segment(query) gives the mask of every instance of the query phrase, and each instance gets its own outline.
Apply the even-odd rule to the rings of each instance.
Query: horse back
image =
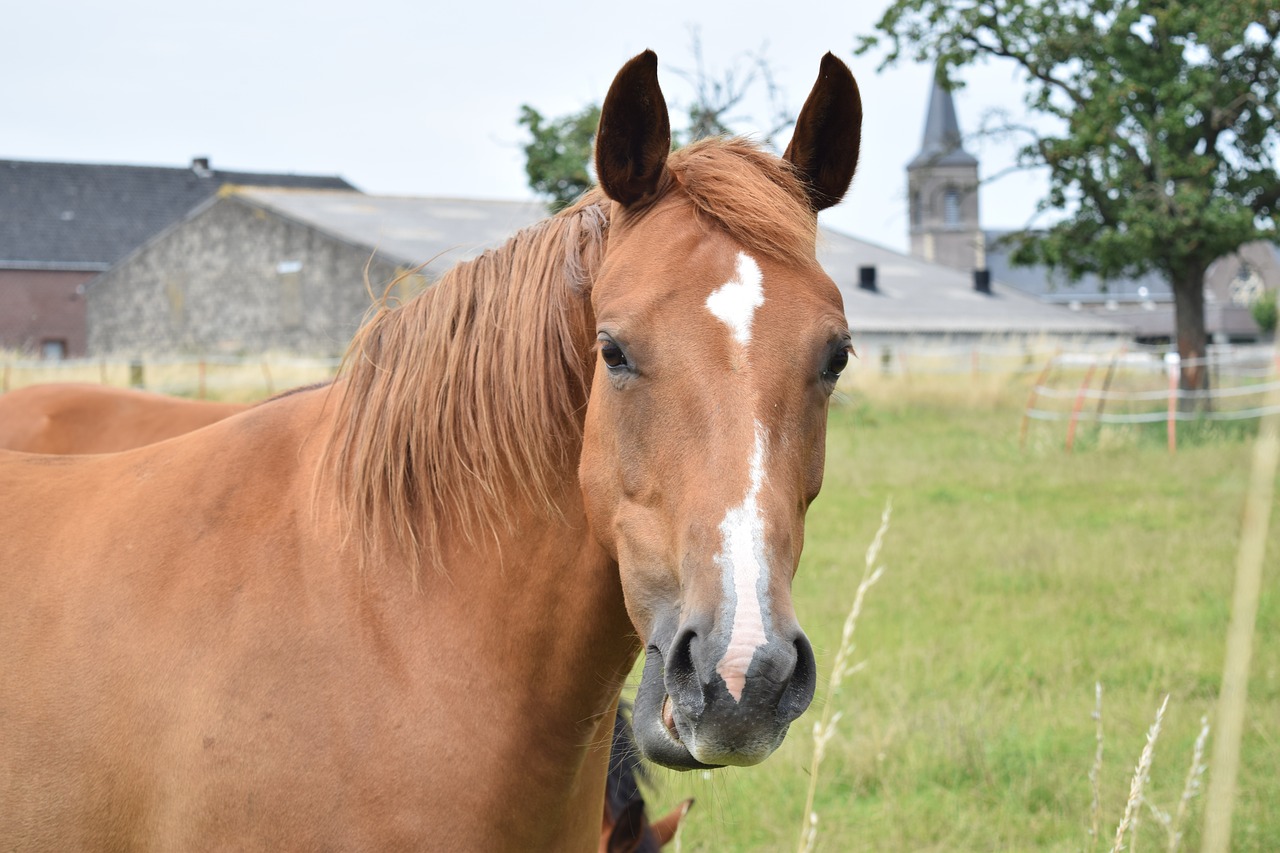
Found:
[[[26,452],[54,454],[115,452],[157,442],[192,431],[245,410],[245,404],[190,400],[136,390],[80,383],[52,383],[21,388],[0,396],[0,448]]]

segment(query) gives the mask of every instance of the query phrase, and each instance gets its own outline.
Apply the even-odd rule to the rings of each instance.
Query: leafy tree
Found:
[[[1252,240],[1275,239],[1280,187],[1276,159],[1280,144],[1280,6],[1273,0],[896,0],[877,24],[878,34],[861,40],[857,52],[884,47],[886,66],[905,56],[952,70],[984,58],[1010,60],[1028,77],[1027,105],[1031,111],[1057,118],[1058,133],[1037,133],[1020,151],[1020,165],[1048,168],[1050,188],[1039,209],[1064,211],[1066,217],[1042,232],[1023,231],[1016,239],[1014,262],[1048,264],[1075,277],[1091,272],[1104,276],[1134,276],[1153,270],[1166,275],[1174,292],[1178,351],[1185,361],[1205,355],[1204,274],[1211,262]],[[1184,365],[1181,382],[1185,389],[1207,386],[1207,370]]]
[[[550,120],[545,119],[538,111],[528,105],[522,105],[518,123],[529,130],[532,140],[524,146],[526,157],[526,171],[531,189],[551,199],[549,205],[554,212],[566,206],[595,183],[589,171],[594,135],[600,119],[600,107],[594,103],[578,112]]]

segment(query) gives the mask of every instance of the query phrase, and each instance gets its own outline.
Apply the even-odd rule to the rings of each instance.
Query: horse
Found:
[[[0,448],[27,452],[65,454],[113,452],[138,447],[185,433],[251,408],[249,404],[196,401],[116,387],[79,383],[52,383],[23,387],[0,397]],[[668,844],[693,801],[688,800],[656,822],[650,823],[638,781],[643,777],[629,722],[620,708],[614,724],[601,835],[600,853],[648,853]]]
[[[190,400],[132,389],[81,383],[49,383],[16,389],[0,396],[0,448],[34,453],[61,454],[107,453],[136,448],[189,432],[248,409],[248,404]]]
[[[119,453],[77,457],[0,453],[0,835],[2,845],[38,849],[321,849],[590,850],[598,844],[612,723],[626,676],[646,652],[632,716],[638,750],[648,759],[675,770],[758,764],[774,751],[813,697],[816,663],[790,601],[808,507],[821,488],[829,400],[852,346],[839,290],[816,261],[817,212],[843,198],[856,168],[862,108],[852,73],[828,53],[781,159],[748,140],[713,138],[671,152],[669,119],[650,50],[620,68],[603,102],[594,158],[599,185],[565,210],[450,271],[415,299],[371,312],[333,385],[287,396],[174,439]]]
[[[615,718],[605,791],[605,810],[598,853],[655,853],[672,840],[694,802],[692,798],[685,800],[656,822],[650,823],[640,785],[647,776],[637,754],[630,724],[624,709],[620,708]]]

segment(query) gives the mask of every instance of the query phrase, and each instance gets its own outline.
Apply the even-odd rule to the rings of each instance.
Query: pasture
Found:
[[[1027,450],[1018,449],[1018,426],[1027,380],[877,379],[861,364],[841,384],[843,401],[831,414],[825,487],[809,516],[804,557],[795,588],[796,608],[818,654],[819,697],[776,755],[760,767],[685,774],[655,771],[659,789],[648,796],[655,812],[689,795],[698,798],[681,837],[683,851],[796,850],[808,781],[813,723],[821,712],[826,678],[885,500],[894,501],[891,525],[880,558],[886,573],[868,594],[857,628],[854,661],[866,661],[833,700],[843,714],[819,775],[817,849],[829,851],[1110,850],[1134,769],[1161,698],[1170,694],[1147,791],[1149,802],[1168,813],[1176,809],[1191,760],[1193,743],[1218,692],[1253,428],[1190,430],[1172,458],[1160,430],[1116,429],[1086,435],[1071,456],[1062,451],[1062,426],[1032,425]],[[1280,762],[1280,525],[1272,523],[1256,635],[1232,849],[1279,850]],[[1090,840],[1095,683],[1103,685],[1100,839]],[[1167,849],[1167,836],[1150,810],[1140,815],[1138,849]],[[1192,802],[1182,850],[1198,850],[1204,792]]]

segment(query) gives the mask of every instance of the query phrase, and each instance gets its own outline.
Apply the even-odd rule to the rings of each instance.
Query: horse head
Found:
[[[759,763],[780,744],[789,726],[810,704],[816,683],[814,655],[794,613],[790,591],[802,547],[806,509],[822,484],[828,402],[851,348],[841,295],[815,259],[816,212],[841,200],[852,179],[858,156],[861,109],[856,83],[845,65],[828,53],[782,160],[744,141],[716,140],[671,153],[669,120],[651,51],[635,57],[619,72],[604,101],[595,159],[600,184],[611,205],[606,253],[590,291],[598,351],[588,399],[579,476],[591,530],[619,568],[627,612],[648,654],[633,712],[638,744],[648,759],[678,769]]]

